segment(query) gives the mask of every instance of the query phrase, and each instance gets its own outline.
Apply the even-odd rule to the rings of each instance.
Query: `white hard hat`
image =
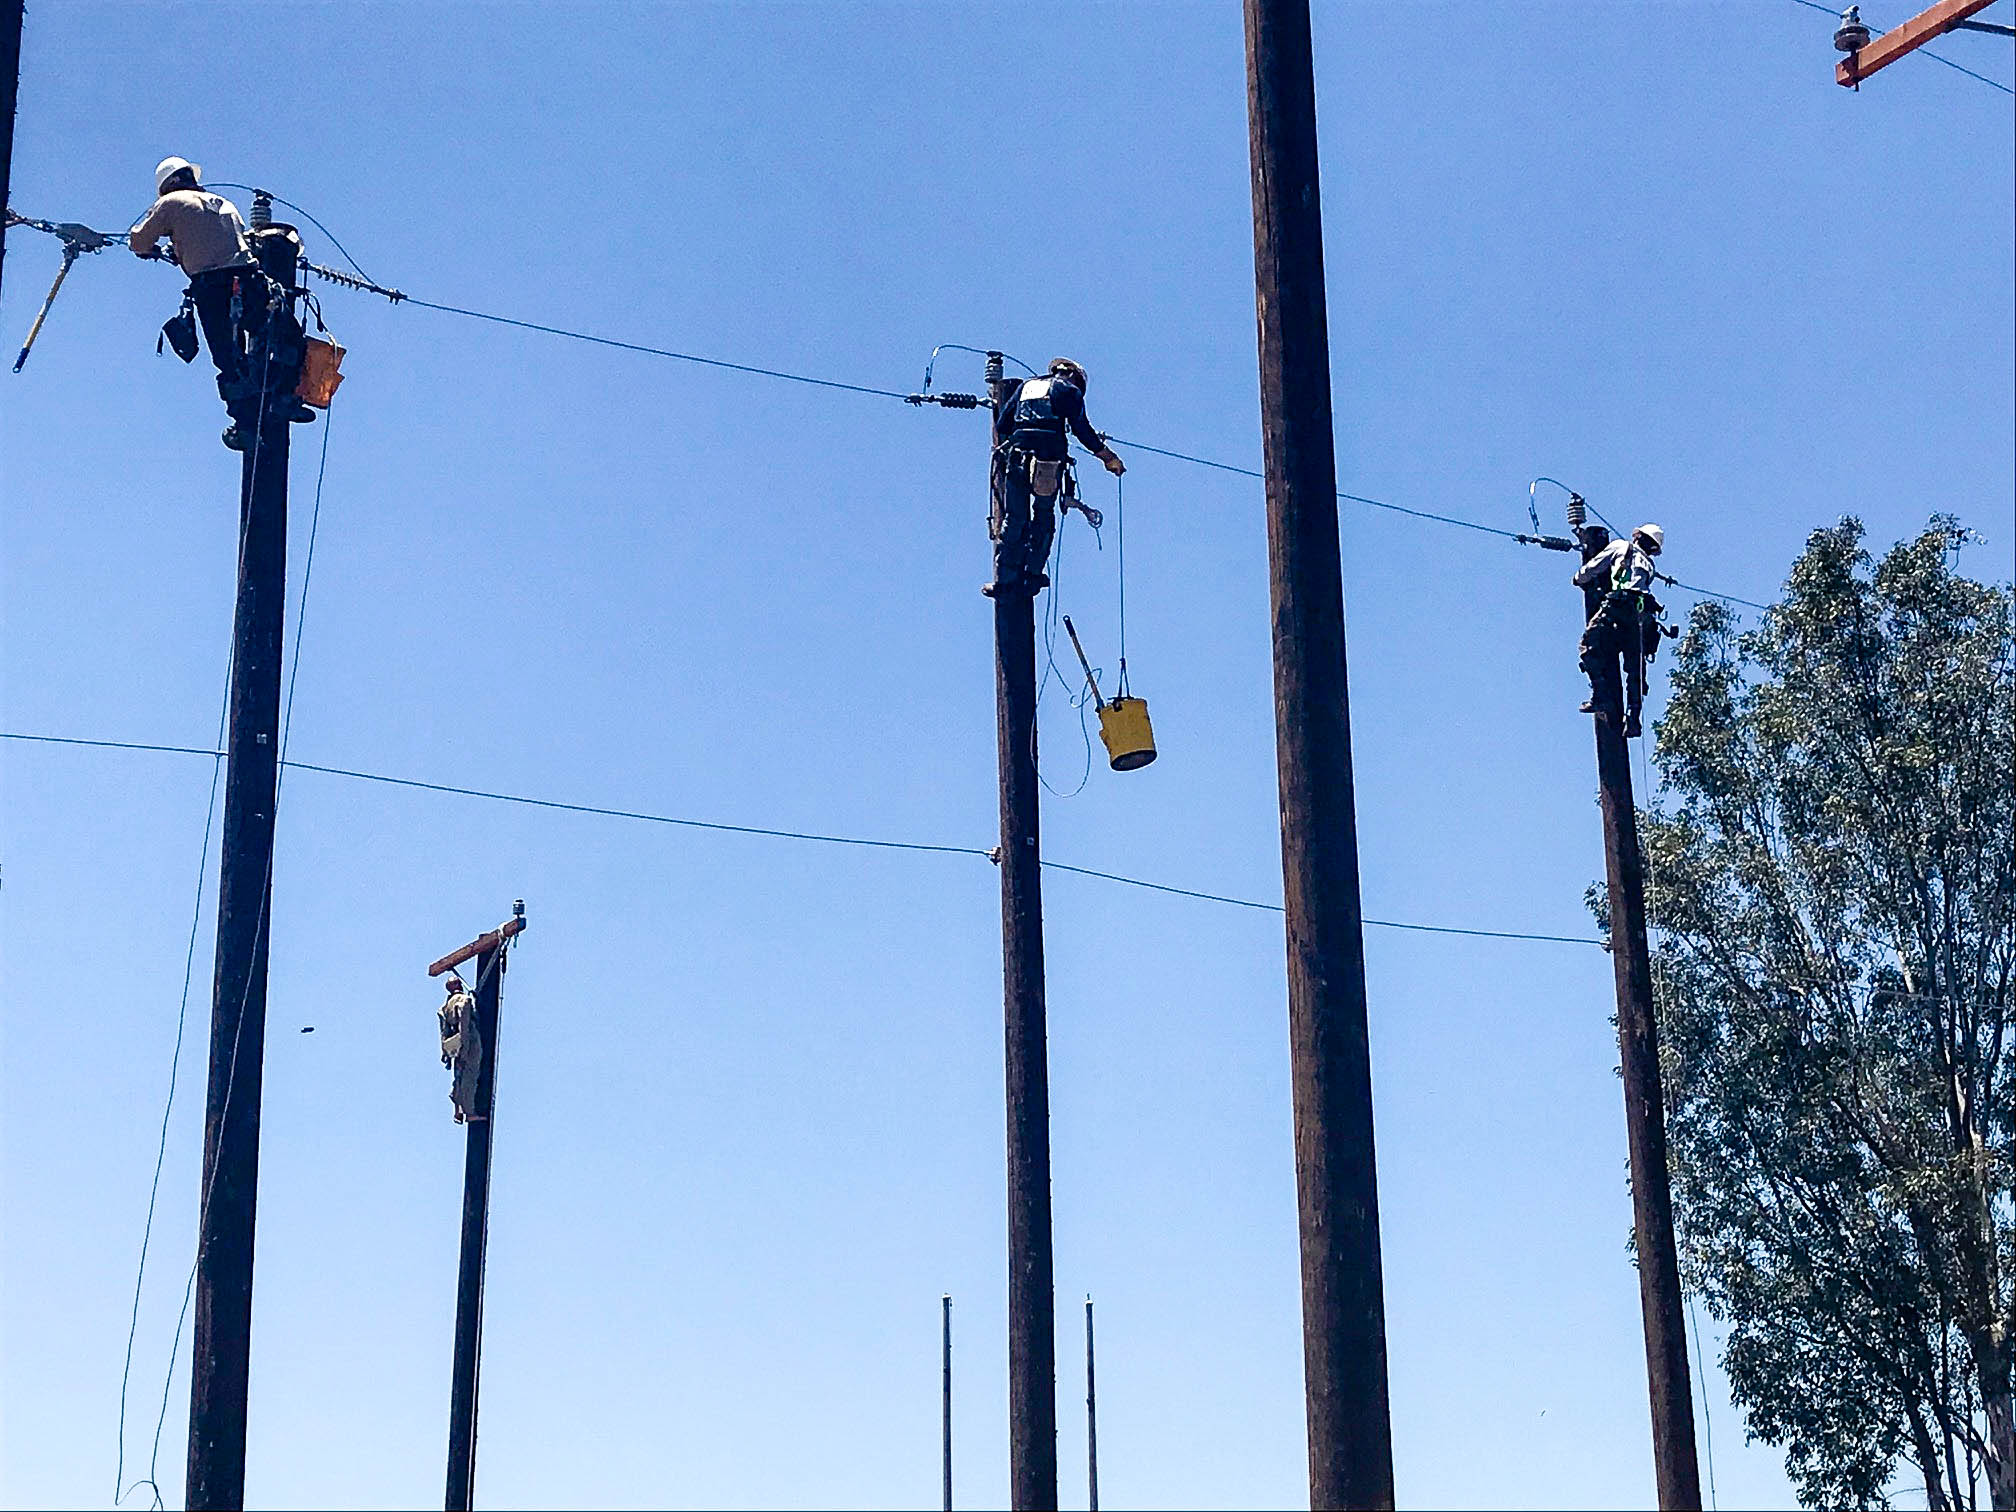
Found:
[[[1081,389],[1087,386],[1088,380],[1084,366],[1069,357],[1058,357],[1051,360],[1048,370],[1052,375],[1061,376],[1073,381]]]
[[[175,175],[186,170],[200,182],[201,172],[200,166],[178,156],[171,156],[161,160],[155,171],[157,194],[161,193],[169,179]]]
[[[1648,542],[1653,555],[1663,552],[1664,532],[1660,524],[1648,523],[1638,527],[1634,534]]]

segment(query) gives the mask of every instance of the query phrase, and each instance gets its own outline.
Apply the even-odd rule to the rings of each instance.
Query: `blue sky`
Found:
[[[938,1296],[955,1294],[959,1501],[1005,1500],[1004,1238],[997,886],[984,860],[686,831],[293,773],[280,800],[248,1494],[266,1507],[428,1505],[441,1489],[461,1151],[435,1054],[429,960],[528,901],[506,996],[478,1494],[490,1506],[936,1505]],[[38,5],[27,32],[13,191],[23,213],[115,227],[139,214],[164,153],[298,200],[378,278],[429,299],[758,365],[907,390],[941,341],[1085,361],[1094,423],[1121,436],[1253,467],[1259,458],[1239,8],[1168,2],[1038,12],[966,5]],[[1985,534],[1975,571],[2005,577],[2012,552],[2010,99],[1920,57],[1849,93],[1832,85],[1828,19],[1787,0],[1681,5],[1545,3],[1525,7],[1320,5],[1316,37],[1341,488],[1517,530],[1535,474],[1565,477],[1615,520],[1658,519],[1682,579],[1767,600],[1809,530],[1854,512],[1884,544],[1950,508]],[[297,616],[322,427],[298,433],[289,632],[303,631],[290,755],[306,762],[731,823],[987,848],[995,821],[982,419],[615,352],[326,291],[349,378],[335,406],[305,620]],[[1100,1301],[1101,1491],[1108,1506],[1289,1506],[1306,1498],[1280,920],[1053,872],[1047,887],[1063,1496],[1083,1505],[1078,1298]],[[1649,1506],[1652,1486],[1607,958],[1591,947],[1373,931],[1368,942],[1398,1487],[1410,1506]],[[0,1088],[0,1496],[9,1506],[105,1506],[113,1493],[121,1364],[192,915],[208,760],[5,744]],[[176,280],[116,252],[80,264],[0,412],[5,728],[206,747],[215,735],[229,635],[237,473],[208,378],[152,353]],[[1601,852],[1566,561],[1489,536],[1343,506],[1365,904],[1380,919],[1582,936]],[[1164,755],[1046,808],[1054,859],[1251,899],[1279,897],[1263,522],[1258,484],[1120,448],[1128,458],[1128,655]],[[152,1260],[141,1300],[125,1452],[144,1468],[193,1239],[212,925],[206,892]],[[1722,1505],[1790,1505],[1775,1452],[1746,1445],[1713,1366],[1702,1384]],[[1060,598],[1105,666],[1116,656],[1115,551],[1068,525]],[[57,265],[54,242],[12,233],[0,334],[18,340]],[[1076,717],[1052,684],[1043,704],[1046,773],[1068,792],[1085,762]],[[163,1491],[179,1501],[187,1339],[162,1440]],[[1939,49],[2008,82],[2006,43],[1956,36]],[[940,386],[976,388],[979,359],[948,352]]]

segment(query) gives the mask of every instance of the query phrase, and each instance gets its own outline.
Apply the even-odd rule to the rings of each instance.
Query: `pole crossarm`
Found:
[[[430,977],[438,977],[475,956],[494,949],[523,932],[527,921],[521,916],[515,916],[503,924],[469,942],[432,963],[427,970]]]
[[[1988,7],[1994,0],[1942,0],[1872,40],[1837,64],[1836,81],[1838,85],[1851,88],[1877,71],[1948,32],[1957,29],[1975,13]]]

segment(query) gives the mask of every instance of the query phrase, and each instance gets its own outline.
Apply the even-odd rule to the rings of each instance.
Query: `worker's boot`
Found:
[[[224,445],[235,452],[242,452],[247,449],[248,439],[246,431],[235,421],[224,430],[221,438]]]
[[[1627,712],[1624,722],[1623,735],[1627,740],[1642,737],[1642,719],[1640,711],[1634,709]]]

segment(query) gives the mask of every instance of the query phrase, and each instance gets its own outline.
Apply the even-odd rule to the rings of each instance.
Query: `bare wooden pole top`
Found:
[[[505,942],[523,932],[527,920],[520,914],[437,960],[428,967],[429,977],[438,977],[464,962],[484,952],[496,949]]]

